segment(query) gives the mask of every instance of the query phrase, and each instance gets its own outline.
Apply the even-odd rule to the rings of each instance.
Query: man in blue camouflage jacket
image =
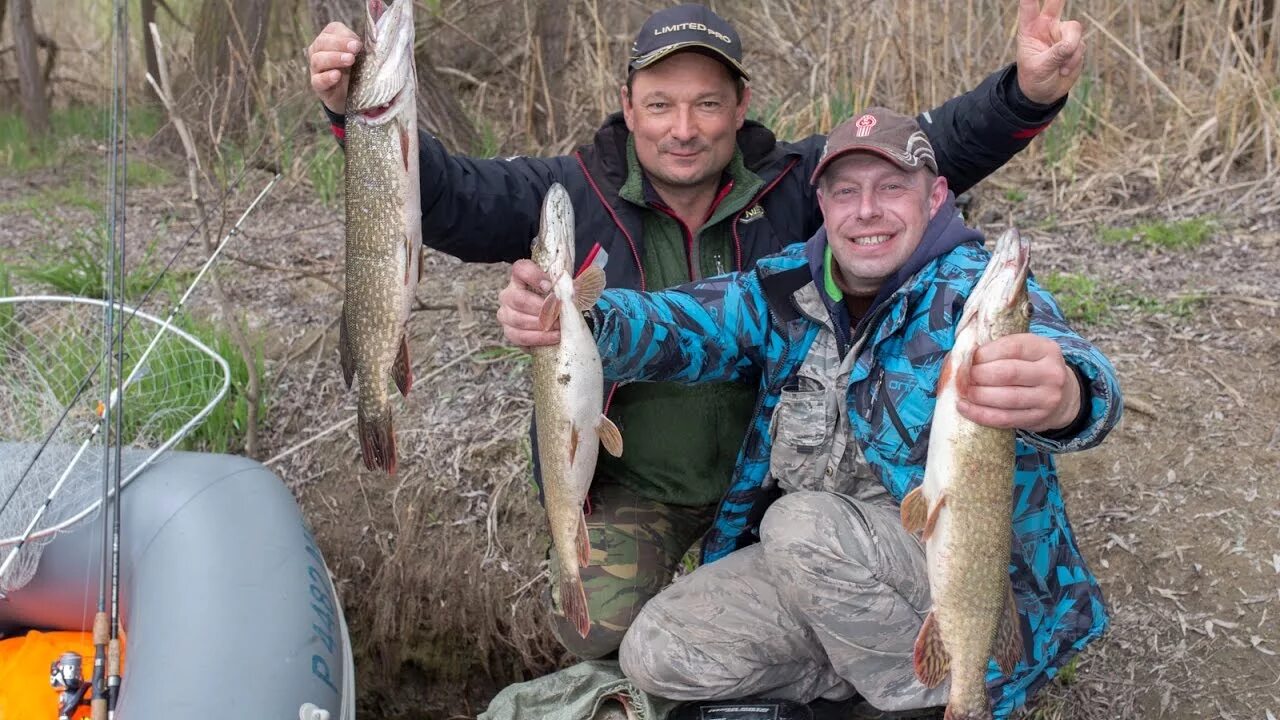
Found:
[[[930,601],[923,545],[902,528],[898,507],[905,494],[922,482],[938,377],[964,304],[989,259],[981,234],[963,225],[927,138],[912,118],[874,107],[834,130],[813,176],[825,224],[812,238],[759,261],[754,270],[709,278],[657,293],[610,289],[588,313],[609,381],[758,382],[758,404],[728,492],[703,543],[703,565],[647,602],[623,639],[619,660],[630,679],[647,692],[676,700],[705,701],[760,696],[804,703],[861,696],[876,709],[900,713],[945,704],[947,685],[927,690],[913,675],[912,648]],[[1053,454],[1097,445],[1119,419],[1122,403],[1114,369],[1100,351],[1070,329],[1052,298],[1032,280],[1028,281],[1033,310],[1030,333],[1004,337],[978,349],[962,414],[977,423],[1017,429],[1011,578],[1022,625],[1023,658],[1010,678],[991,665],[987,680],[996,717],[1005,717],[1108,625],[1100,590],[1076,545],[1059,490]]]

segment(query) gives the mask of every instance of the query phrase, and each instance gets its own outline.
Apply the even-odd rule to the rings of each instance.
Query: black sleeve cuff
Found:
[[[1090,382],[1075,365],[1067,365],[1075,373],[1080,391],[1080,404],[1078,413],[1075,419],[1064,428],[1038,433],[1039,436],[1047,440],[1058,442],[1066,441],[1080,434],[1088,425],[1091,415],[1091,404],[1092,396],[1090,392]]]
[[[1006,69],[997,87],[997,93],[1015,117],[1027,125],[1036,126],[1047,124],[1053,120],[1065,104],[1068,96],[1064,96],[1052,104],[1042,104],[1031,100],[1025,96],[1017,81],[1017,64],[1011,64]]]
[[[340,127],[345,127],[345,115],[335,113],[322,103],[322,107],[331,125],[334,125]]]

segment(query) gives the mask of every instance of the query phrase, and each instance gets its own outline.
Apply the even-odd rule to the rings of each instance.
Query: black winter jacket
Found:
[[[537,235],[542,197],[554,181],[567,188],[575,210],[578,261],[582,266],[592,261],[600,249],[608,254],[605,269],[608,288],[647,289],[643,266],[642,209],[618,197],[627,174],[626,147],[628,132],[620,112],[609,116],[590,144],[579,147],[572,155],[544,158],[479,159],[450,154],[440,141],[423,131],[420,140],[420,170],[423,234],[425,245],[470,262],[511,262],[529,256],[532,239]],[[1066,100],[1047,106],[1030,102],[1017,87],[1015,66],[1009,65],[986,78],[978,87],[916,117],[934,146],[939,168],[957,196],[1000,167],[1049,124]],[[815,135],[797,142],[779,142],[767,127],[748,120],[736,137],[747,167],[765,181],[755,201],[732,219],[737,271],[751,268],[755,260],[813,235],[823,222],[810,177],[823,150],[825,136]],[[339,127],[343,117],[330,113],[330,119]]]

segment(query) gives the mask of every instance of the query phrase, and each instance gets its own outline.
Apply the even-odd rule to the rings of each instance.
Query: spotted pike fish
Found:
[[[1029,259],[1028,244],[1014,228],[1002,234],[980,280],[965,303],[954,346],[943,363],[931,430],[924,482],[905,497],[901,507],[902,522],[909,531],[923,531],[933,607],[924,622],[914,647],[914,672],[926,687],[936,687],[949,675],[951,680],[946,720],[989,720],[992,716],[986,688],[986,673],[992,656],[1005,676],[1011,674],[1022,653],[1021,633],[1008,570],[1012,529],[1012,488],[1015,465],[1015,431],[978,425],[957,412],[957,401],[965,394],[975,348],[1006,335],[1028,332],[1031,309],[1026,288]]]
[[[561,341],[556,345],[532,348],[532,368],[538,453],[547,516],[555,552],[552,561],[559,564],[560,608],[584,638],[589,632],[590,618],[579,569],[588,563],[590,549],[583,508],[596,465],[600,443],[615,457],[622,453],[622,439],[616,426],[603,414],[603,371],[594,339],[581,312],[593,305],[605,286],[604,272],[593,265],[575,278],[574,214],[567,191],[558,183],[552,185],[543,202],[540,230],[532,249],[533,260],[550,276],[553,286],[539,316],[542,327],[549,330],[559,318]]]
[[[407,322],[422,267],[422,245],[414,52],[413,0],[396,0],[392,5],[380,0],[367,0],[363,48],[353,67],[347,102],[345,131],[346,281],[339,342],[342,370],[348,389],[358,377],[358,431],[365,467],[395,474],[397,463],[390,388],[392,380],[402,395],[407,395],[413,383],[407,338]]]

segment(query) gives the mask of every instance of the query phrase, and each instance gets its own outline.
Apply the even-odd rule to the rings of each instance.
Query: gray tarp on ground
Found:
[[[629,718],[636,720],[663,720],[677,703],[645,694],[624,677],[616,661],[586,661],[558,672],[527,682],[510,685],[501,691],[477,720],[592,720],[609,699],[625,700],[629,710]]]

